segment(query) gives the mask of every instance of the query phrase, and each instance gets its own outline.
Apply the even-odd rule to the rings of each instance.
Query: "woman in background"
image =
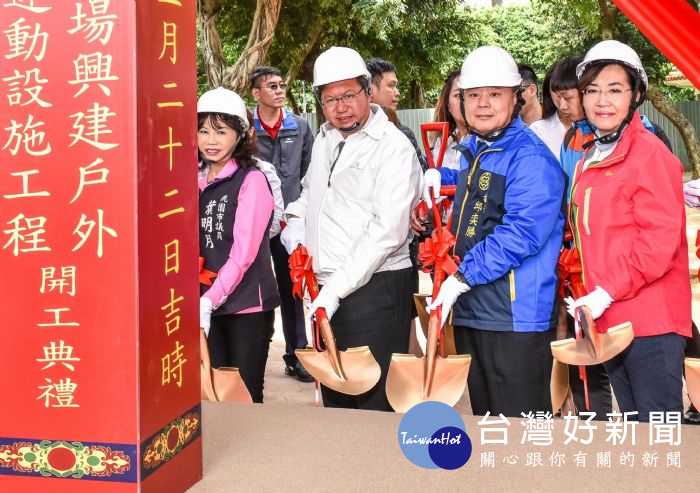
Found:
[[[449,126],[449,134],[445,154],[443,160],[443,166],[452,169],[459,170],[461,155],[455,148],[468,133],[464,120],[460,110],[460,91],[456,84],[460,74],[460,70],[455,70],[449,74],[445,81],[437,102],[434,115],[434,122],[447,122]],[[441,143],[441,138],[439,135],[434,143],[432,150],[433,158],[436,164]]]

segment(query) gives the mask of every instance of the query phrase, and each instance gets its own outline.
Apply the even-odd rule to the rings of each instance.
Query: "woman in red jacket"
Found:
[[[597,129],[596,137],[575,169],[571,194],[570,220],[582,261],[584,284],[589,294],[575,301],[574,306],[588,306],[601,331],[631,320],[636,337],[627,349],[605,364],[621,412],[639,412],[639,421],[649,421],[649,412],[677,412],[683,419],[682,376],[686,338],[691,335],[691,302],[681,164],[659,139],[645,129],[635,110],[644,99],[647,86],[647,77],[636,51],[620,42],[609,40],[595,45],[576,69],[587,121]]]

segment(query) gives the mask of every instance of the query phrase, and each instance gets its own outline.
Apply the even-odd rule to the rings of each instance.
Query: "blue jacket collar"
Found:
[[[519,115],[507,128],[504,135],[501,138],[490,144],[489,148],[500,148],[505,146],[520,132],[526,127]],[[466,144],[464,138],[461,143],[466,145],[468,150],[474,155],[476,155],[477,141],[478,137],[473,134],[465,138]]]
[[[294,118],[293,113],[286,108],[282,108],[283,113],[283,117],[280,130],[289,129],[297,129],[298,127],[296,120]],[[253,111],[253,115],[254,127],[257,133],[263,131],[263,130],[258,113],[258,106],[256,106]]]

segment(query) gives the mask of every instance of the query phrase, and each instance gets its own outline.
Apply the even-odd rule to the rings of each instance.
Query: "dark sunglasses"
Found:
[[[267,86],[265,86],[265,88],[271,91],[277,91],[278,88],[284,90],[286,90],[287,86],[287,84],[283,82],[279,83],[274,83]]]

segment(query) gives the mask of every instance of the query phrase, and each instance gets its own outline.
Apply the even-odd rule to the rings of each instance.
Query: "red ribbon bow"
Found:
[[[559,293],[562,298],[566,296],[564,288],[568,288],[573,298],[577,299],[587,294],[582,279],[582,265],[579,253],[576,248],[566,249],[565,247],[560,254],[557,264],[560,282]]]
[[[292,294],[299,299],[303,299],[304,283],[308,287],[310,295],[313,299],[318,293],[318,288],[312,268],[312,258],[308,253],[307,249],[303,245],[299,245],[292,253],[289,258],[290,277],[293,284]]]
[[[447,252],[455,245],[456,240],[453,234],[445,229],[440,228],[433,231],[432,235],[419,245],[419,253],[418,258],[422,265],[423,272],[432,272],[437,276],[439,272],[443,272],[449,275],[453,274],[457,269],[458,258],[452,256]]]
[[[204,268],[205,258],[203,257],[199,257],[199,282],[207,286],[213,286],[213,280],[217,277],[217,273],[211,271]]]

